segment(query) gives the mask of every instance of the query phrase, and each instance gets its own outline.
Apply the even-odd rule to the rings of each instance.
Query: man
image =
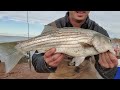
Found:
[[[93,21],[89,19],[89,15],[90,11],[70,11],[66,13],[65,17],[63,17],[47,25],[55,26],[59,28],[68,27],[77,27],[86,29],[90,29],[101,33],[109,37],[109,36],[106,30],[105,30],[96,23]],[[50,73],[48,72],[55,74],[53,73],[58,73],[56,72],[55,72],[58,67],[65,58],[65,55],[60,53],[56,53],[55,55],[55,48],[53,48],[49,50],[45,53],[37,53],[37,50],[33,55],[32,59],[32,63],[37,73],[38,72],[42,72],[41,73],[45,72],[48,73],[46,72]],[[110,79],[114,78],[114,77],[116,73],[117,67],[118,62],[116,56],[112,55],[110,52],[106,52],[95,56],[95,61],[96,59],[95,66],[96,69],[103,78]],[[62,64],[64,64],[63,62]]]

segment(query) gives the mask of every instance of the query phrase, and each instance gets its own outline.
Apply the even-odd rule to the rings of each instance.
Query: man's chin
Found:
[[[78,21],[82,21],[86,19],[84,17],[80,17],[75,19]]]

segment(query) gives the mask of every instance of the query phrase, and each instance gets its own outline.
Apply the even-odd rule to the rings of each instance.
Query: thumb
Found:
[[[120,56],[119,55],[120,50],[116,48],[113,50],[116,52],[116,56]]]

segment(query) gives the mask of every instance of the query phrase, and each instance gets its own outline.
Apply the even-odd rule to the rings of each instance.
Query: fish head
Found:
[[[110,38],[104,35],[100,34],[96,34],[96,36],[95,34],[92,40],[92,43],[96,50],[100,53],[106,52],[109,51],[113,54],[115,55],[115,52],[113,46],[112,48],[112,43]]]

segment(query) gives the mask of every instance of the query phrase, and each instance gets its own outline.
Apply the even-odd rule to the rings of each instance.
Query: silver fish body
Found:
[[[40,52],[45,52],[51,48],[56,48],[56,52],[62,53],[75,57],[81,56],[83,57],[90,56],[105,52],[109,50],[111,53],[115,54],[114,49],[113,51],[112,45],[110,41],[110,38],[106,37],[106,36],[95,31],[86,29],[78,28],[68,27],[70,28],[56,28],[51,26],[47,26],[44,28],[44,32],[40,35],[34,38],[24,41],[20,43],[16,46],[16,49],[22,52],[22,53],[26,53],[28,51],[33,51],[38,50]]]
[[[32,51],[38,50],[40,52],[45,52],[51,48],[56,48],[56,52],[63,53],[71,56],[76,57],[72,63],[75,61],[77,61],[77,65],[81,64],[80,63],[77,59],[81,59],[81,63],[83,61],[84,57],[95,55],[101,53],[108,51],[109,51],[114,54],[115,54],[114,49],[113,51],[112,45],[110,41],[110,38],[106,37],[106,36],[95,31],[86,29],[78,28],[69,27],[65,28],[57,28],[50,26],[45,26],[45,27],[41,35],[38,36],[30,39],[28,40],[20,41],[14,42],[0,43],[0,60],[3,62],[5,62],[5,66],[6,72],[10,72],[15,66],[18,62],[27,52]],[[80,57],[82,58],[79,58]]]

